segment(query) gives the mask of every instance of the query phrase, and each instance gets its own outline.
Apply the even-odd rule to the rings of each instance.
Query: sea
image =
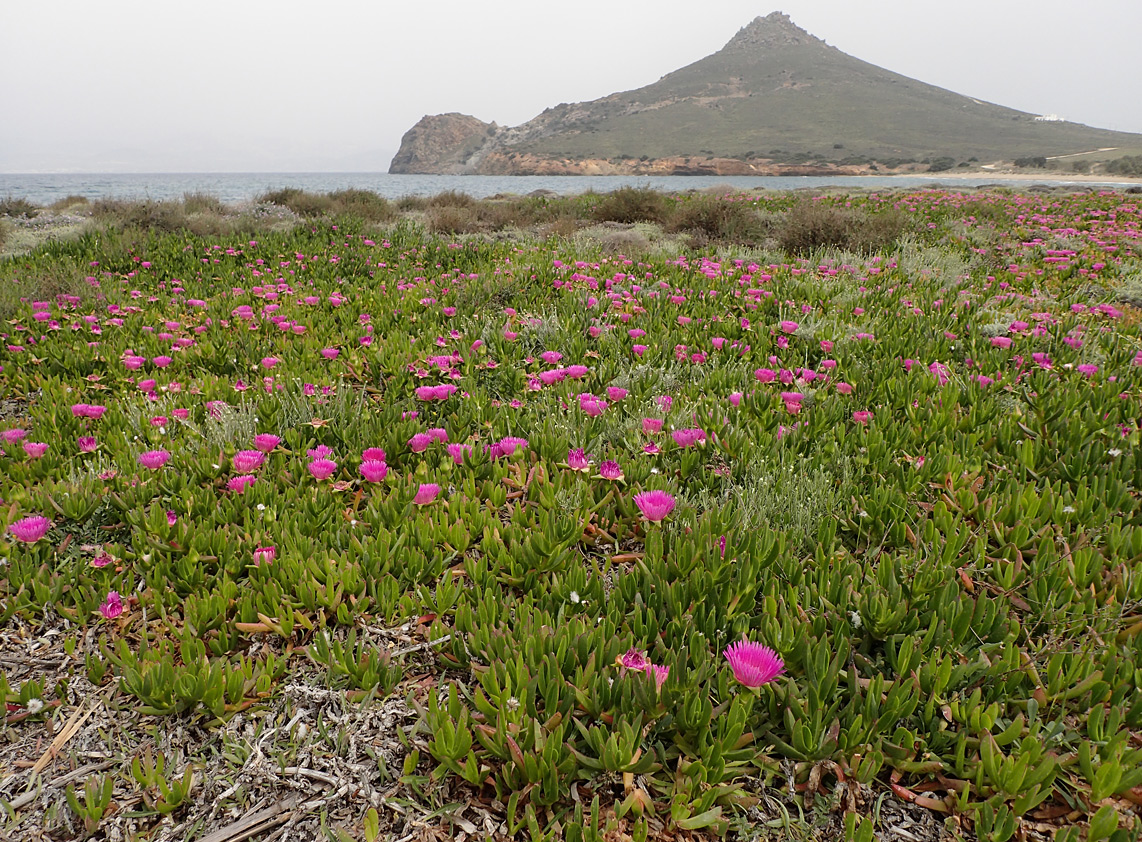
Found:
[[[164,200],[181,198],[187,193],[209,194],[228,204],[238,204],[255,200],[260,194],[288,186],[321,193],[350,188],[369,190],[387,198],[433,195],[448,191],[464,192],[476,198],[547,191],[562,195],[610,191],[626,186],[643,187],[670,192],[682,192],[726,185],[743,190],[784,190],[833,188],[906,189],[928,186],[970,188],[1000,183],[988,181],[985,175],[934,180],[929,176],[839,176],[835,177],[757,176],[515,176],[399,175],[384,173],[167,173],[145,174],[100,173],[0,174],[0,197],[23,198],[42,207],[68,196],[83,196],[89,199],[107,198]],[[1096,189],[1122,189],[1138,182],[1081,182],[1045,179],[1033,183],[1048,186],[1077,186]],[[1004,182],[1005,186],[1016,187],[1016,182]]]

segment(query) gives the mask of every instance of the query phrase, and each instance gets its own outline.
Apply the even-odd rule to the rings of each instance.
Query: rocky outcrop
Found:
[[[454,174],[469,172],[468,163],[485,145],[498,129],[494,123],[486,123],[474,117],[457,113],[426,115],[403,136],[400,148],[390,166],[389,173]]]

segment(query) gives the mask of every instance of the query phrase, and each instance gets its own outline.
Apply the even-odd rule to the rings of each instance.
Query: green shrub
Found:
[[[92,204],[92,217],[110,227],[121,229],[136,229],[169,233],[184,230],[187,223],[187,216],[181,203],[174,201],[101,199]]]
[[[1142,177],[1142,155],[1124,156],[1120,158],[1109,161],[1105,164],[1105,169],[1107,173],[1136,177]]]
[[[343,189],[328,194],[333,204],[333,214],[351,217],[369,222],[382,222],[390,220],[395,216],[395,212],[390,202],[382,196],[370,191],[358,189]]]
[[[89,205],[89,200],[86,196],[78,195],[69,195],[52,203],[48,208],[58,212],[80,207],[85,207]]]
[[[330,214],[334,206],[334,200],[327,194],[315,194],[296,188],[284,188],[265,193],[258,197],[258,201],[285,207],[302,217],[318,217]]]
[[[649,188],[623,187],[601,197],[592,209],[592,217],[597,221],[609,221],[623,223],[632,223],[642,221],[662,223],[669,217],[670,203],[664,194]]]
[[[425,203],[425,207],[432,208],[439,207],[466,208],[476,204],[477,200],[466,193],[451,190],[440,193],[428,198]]]
[[[862,253],[867,253],[888,248],[906,231],[908,223],[907,217],[894,210],[873,213],[819,202],[802,201],[791,208],[781,223],[776,235],[779,244],[789,254],[803,256],[823,248],[833,248]]]
[[[668,227],[675,231],[696,231],[713,240],[752,245],[760,244],[771,234],[773,220],[748,202],[717,196],[698,196],[691,200],[679,201],[676,205]]]
[[[0,200],[0,216],[34,218],[39,212],[39,208],[24,198],[18,198],[10,196]]]
[[[193,193],[184,193],[182,202],[185,212],[189,214],[200,214],[205,213],[224,214],[228,212],[226,206],[216,197],[209,194],[197,192]]]

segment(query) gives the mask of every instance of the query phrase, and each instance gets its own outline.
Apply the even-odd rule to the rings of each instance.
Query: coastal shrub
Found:
[[[0,216],[30,218],[34,218],[39,212],[39,208],[24,198],[9,196],[0,200]]]
[[[386,199],[378,194],[371,191],[359,189],[344,189],[327,194],[333,203],[333,214],[340,216],[352,217],[368,222],[383,222],[391,220],[396,215],[391,203]]]
[[[0,219],[0,253],[4,249],[10,235],[11,228],[9,222],[4,219]]]
[[[1142,155],[1137,155],[1133,156],[1125,156],[1109,161],[1105,165],[1105,169],[1107,173],[1126,176],[1137,177],[1142,177]]]
[[[183,195],[183,207],[186,213],[191,214],[211,213],[218,214],[227,214],[227,208],[218,198],[210,194],[198,192],[188,192]]]
[[[428,197],[413,195],[409,195],[398,198],[395,203],[396,208],[400,213],[409,212],[422,211],[426,209],[428,205]]]
[[[478,232],[483,227],[474,209],[470,207],[462,207],[447,205],[433,205],[428,210],[428,228],[433,233],[456,234],[465,234]]]
[[[752,203],[731,197],[713,196],[699,196],[677,203],[669,222],[669,229],[675,231],[699,232],[711,240],[730,242],[748,245],[758,245],[771,235],[773,224],[772,217],[762,213]]]
[[[908,229],[908,218],[901,213],[893,210],[875,212],[842,207],[812,200],[798,202],[787,212],[776,233],[777,242],[788,254],[804,256],[825,247],[860,253],[868,253],[888,248]]]
[[[329,194],[316,194],[296,188],[284,188],[268,192],[259,197],[259,201],[288,208],[298,215],[304,217],[319,217],[328,215],[333,211],[334,201]]]
[[[473,206],[478,201],[473,197],[463,192],[452,190],[448,190],[432,196],[427,199],[424,206],[429,208],[442,207],[464,208]]]
[[[101,199],[92,204],[92,215],[96,220],[109,227],[121,229],[136,229],[166,233],[185,230],[187,223],[187,216],[181,203],[174,201],[106,199]]]
[[[670,208],[670,202],[664,194],[649,188],[624,187],[599,197],[592,210],[592,218],[601,222],[609,221],[623,223],[632,223],[641,221],[662,223],[668,219]]]
[[[51,210],[58,212],[82,208],[86,208],[90,203],[89,199],[85,196],[75,194],[67,196],[57,200],[47,207]]]

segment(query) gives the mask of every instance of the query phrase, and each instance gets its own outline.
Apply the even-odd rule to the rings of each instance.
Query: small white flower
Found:
[[[860,614],[856,611],[850,612],[850,621],[854,629],[860,629],[862,626],[862,622]]]
[[[513,712],[517,710],[520,706],[519,700],[515,697],[510,697],[507,701],[506,706],[508,710]]]
[[[257,511],[264,511],[266,508],[265,504],[258,503],[256,507]]]
[[[861,509],[858,513],[858,516],[862,518],[868,518],[869,514],[865,511]]]
[[[28,713],[33,714],[39,713],[44,708],[44,704],[42,700],[37,698],[28,699],[26,706]]]
[[[649,471],[653,474],[657,474],[659,473],[659,469],[655,468],[651,468],[651,471]]]
[[[1076,509],[1072,506],[1067,505],[1063,507],[1062,512],[1068,514],[1072,514],[1076,512]]]
[[[581,600],[578,592],[573,590],[570,594],[570,601],[575,604],[579,604]]]
[[[1108,451],[1108,455],[1112,457],[1117,457],[1122,455],[1122,451],[1117,448],[1113,448]]]

